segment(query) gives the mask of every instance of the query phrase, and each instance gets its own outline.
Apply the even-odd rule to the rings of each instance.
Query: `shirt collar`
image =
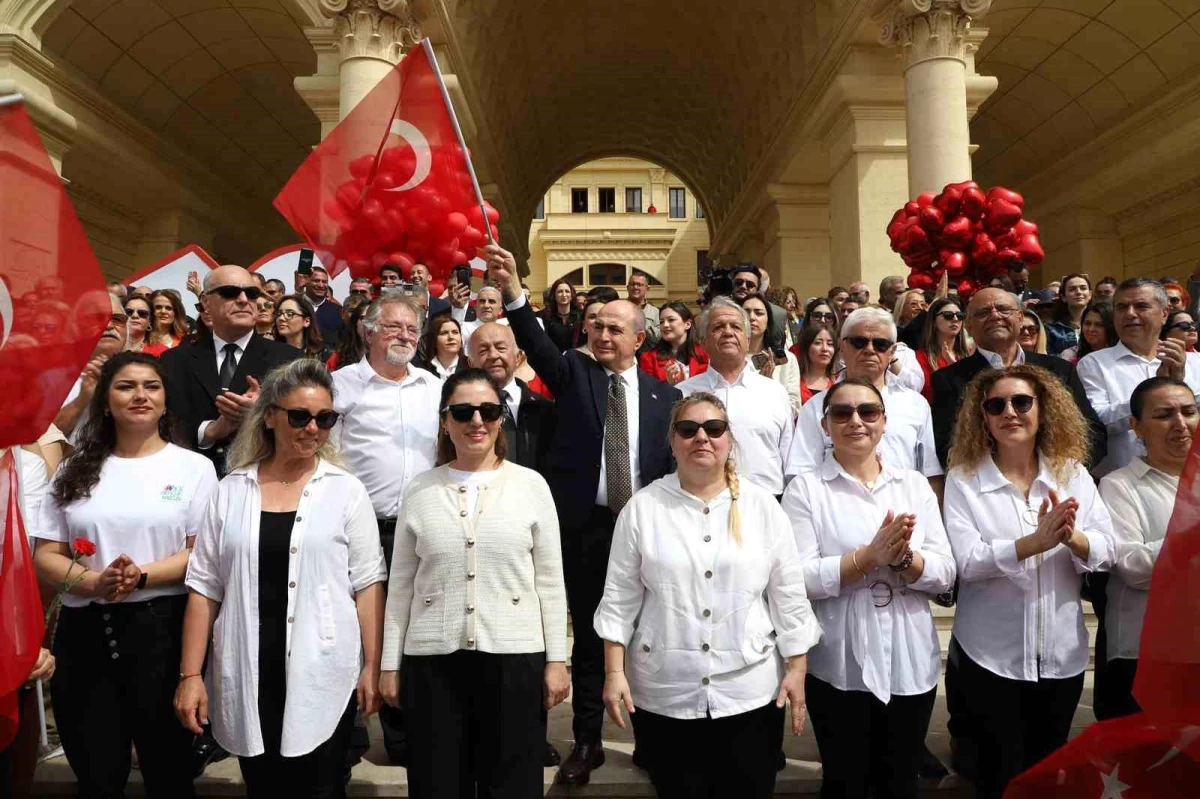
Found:
[[[368,359],[365,355],[358,365],[360,373],[365,383],[376,380],[395,385],[405,386],[415,382],[423,383],[440,379],[431,372],[425,369],[415,367],[411,361],[408,366],[406,377],[402,380],[397,382],[378,374],[370,364]]]
[[[249,342],[254,334],[254,330],[252,329],[241,337],[231,342],[224,339],[215,333],[212,334],[216,352],[221,353],[227,344],[234,343],[238,348],[241,353],[245,352]]]
[[[501,389],[508,393],[511,400],[519,403],[521,396],[521,390],[515,376]]]
[[[991,492],[1012,484],[999,469],[993,459],[991,453],[986,453],[976,469],[976,478],[978,489],[981,493]],[[1034,482],[1040,482],[1050,488],[1057,488],[1058,484],[1043,453],[1039,449],[1038,454],[1038,462],[1039,470]]]
[[[1001,357],[998,353],[987,350],[977,345],[976,352],[983,356],[988,362],[991,367],[996,369],[1005,368]],[[1020,365],[1025,363],[1025,353],[1023,349],[1018,346],[1018,354],[1011,365]]]
[[[1118,341],[1118,343],[1111,348],[1114,361],[1118,361],[1126,358],[1130,358],[1142,363],[1155,363],[1160,360],[1157,356],[1151,359],[1147,359],[1130,350],[1122,341]]]
[[[344,475],[349,474],[344,469],[323,458],[319,458],[317,467],[310,481],[315,481],[323,477],[333,475]],[[240,475],[258,484],[258,475],[261,461],[237,469],[231,472],[230,475]]]
[[[861,481],[849,474],[831,452],[823,461],[819,471],[821,478],[824,482],[830,482],[840,476],[856,485],[862,485]],[[891,467],[885,457],[881,454],[877,454],[877,458],[880,464],[881,471],[875,482],[876,488],[887,482],[899,477],[898,471]]]
[[[603,367],[606,376],[610,377],[615,374],[619,375],[627,388],[632,388],[636,389],[637,385],[637,374],[638,367],[636,361],[631,367],[621,372],[615,372],[606,367]]]

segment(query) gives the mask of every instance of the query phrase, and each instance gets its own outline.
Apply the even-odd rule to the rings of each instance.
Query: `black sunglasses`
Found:
[[[1032,325],[1030,326],[1020,326],[1019,331],[1020,335],[1034,336],[1038,335],[1039,331],[1037,327]]]
[[[823,312],[815,311],[808,315],[811,320],[820,322],[824,320],[835,321],[837,317],[835,313],[831,311],[829,312]]]
[[[324,430],[333,429],[340,416],[339,412],[331,410],[323,410],[314,415],[306,409],[291,409],[278,406],[272,406],[274,409],[286,411],[289,426],[296,429],[302,429],[315,419],[318,428]]]
[[[713,439],[722,437],[728,431],[728,422],[718,419],[711,419],[702,423],[691,420],[681,420],[676,422],[673,428],[674,432],[682,438],[690,440],[696,436],[699,430],[703,429],[708,438]]]
[[[880,353],[885,352],[893,346],[894,342],[885,338],[871,338],[860,336],[852,336],[842,339],[848,342],[857,350],[862,350],[866,348],[868,344],[872,345],[875,352]]]
[[[1193,332],[1197,330],[1197,324],[1193,322],[1179,322],[1172,325],[1170,329],[1180,330],[1186,332]]]
[[[210,294],[216,294],[225,300],[235,300],[244,292],[248,300],[255,301],[263,294],[262,290],[256,286],[223,285],[214,288],[205,293]]]
[[[478,405],[463,403],[449,404],[442,410],[443,414],[448,413],[456,422],[467,423],[471,421],[477,411],[482,421],[486,423],[496,422],[501,417],[504,407],[497,403],[482,403]]]
[[[943,320],[950,321],[962,321],[966,319],[966,314],[962,312],[943,311],[938,314]]]
[[[738,278],[733,280],[733,285],[736,287],[742,287],[757,288],[759,284],[752,280],[742,279]]]
[[[864,403],[859,405],[839,404],[832,405],[826,410],[826,415],[834,424],[847,424],[856,413],[864,423],[873,423],[878,421],[884,412],[883,406],[878,403]]]
[[[137,309],[130,307],[125,307],[124,311],[126,315],[131,317],[135,316],[139,318],[146,319],[150,319],[150,311],[142,309]]]
[[[1015,413],[1023,415],[1030,412],[1035,402],[1035,396],[1024,394],[1016,394],[1009,397],[993,397],[986,400],[981,404],[984,410],[989,416],[1001,416],[1010,403]]]

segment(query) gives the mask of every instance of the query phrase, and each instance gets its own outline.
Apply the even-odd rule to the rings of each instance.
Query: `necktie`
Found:
[[[219,382],[221,389],[228,389],[233,379],[237,366],[236,352],[238,348],[236,344],[231,342],[226,344],[223,348],[225,355],[220,367],[219,374]]]
[[[607,397],[607,403],[605,416],[604,441],[605,470],[608,505],[614,514],[618,514],[631,497],[632,487],[627,410],[625,398],[624,384],[619,375],[611,375]]]
[[[502,429],[506,437],[508,445],[508,460],[524,465],[522,461],[517,427],[509,405],[510,395],[507,391],[501,391],[502,419]]]
[[[502,402],[502,411],[503,425],[505,429],[516,429],[516,424],[512,414],[510,402],[512,397],[506,389],[501,392]]]

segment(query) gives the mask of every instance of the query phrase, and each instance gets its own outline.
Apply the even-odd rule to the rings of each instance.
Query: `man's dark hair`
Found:
[[[1110,276],[1106,276],[1096,283],[1097,288],[1102,285],[1111,285],[1115,286],[1119,283],[1114,277]]]
[[[276,279],[267,279],[264,284],[264,288],[273,284],[276,284],[280,290],[286,290],[285,285],[282,280]]]
[[[596,300],[606,303],[617,301],[620,298],[618,292],[613,288],[609,286],[597,286],[588,291],[588,295],[589,301]]]
[[[731,268],[729,273],[730,279],[739,273],[746,272],[753,273],[757,281],[761,286],[761,271],[754,263],[746,262],[738,264]]]
[[[1020,260],[1014,260],[1009,262],[1008,267],[1008,271],[1012,273],[1024,271],[1028,271],[1028,267],[1026,263]]]
[[[403,279],[403,271],[399,266],[389,263],[382,266],[379,271],[380,277],[386,272],[392,272],[394,273]]]

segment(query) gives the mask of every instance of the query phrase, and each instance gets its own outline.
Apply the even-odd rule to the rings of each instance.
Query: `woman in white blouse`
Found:
[[[1065,743],[1081,693],[1089,652],[1080,599],[1080,574],[1108,568],[1112,561],[1110,516],[1083,464],[1087,459],[1087,425],[1065,384],[1040,367],[1021,365],[981,373],[969,385],[957,417],[944,500],[946,528],[958,567],[959,591],[947,669],[947,691],[962,698],[967,734],[979,750],[975,788],[979,797],[1000,797],[1008,781]]]
[[[935,495],[923,473],[892,466],[876,453],[887,421],[882,395],[872,382],[855,378],[837,384],[824,393],[822,427],[833,443],[832,455],[817,470],[798,475],[784,492],[783,509],[791,520],[802,563],[806,590],[825,635],[810,654],[806,693],[822,762],[822,797],[917,797],[918,772],[940,672],[940,650],[928,598],[951,587],[956,571]]]
[[[739,481],[733,458],[734,441],[724,406],[716,396],[701,391],[678,402],[672,413],[669,442],[679,469],[637,492],[617,517],[604,594],[593,619],[596,631],[605,642],[605,704],[611,718],[624,729],[623,708],[630,713],[640,756],[660,797],[770,797],[774,790],[785,702],[791,702],[791,728],[798,735],[803,725],[806,654],[822,635],[804,591],[803,575],[787,521],[773,496],[755,485]]]
[[[482,369],[470,368],[450,376],[442,386],[437,467],[414,478],[406,491],[397,525],[385,618],[381,692],[387,704],[403,708],[408,742],[408,784],[410,797],[486,795],[498,799],[529,799],[543,795],[546,711],[563,701],[568,693],[566,600],[557,516],[548,485],[539,473],[505,460],[507,439],[502,433],[501,388]]]
[[[365,717],[378,709],[378,683],[385,566],[373,509],[362,482],[340,467],[329,434],[339,415],[332,408],[333,380],[322,361],[301,358],[269,372],[233,443],[229,458],[230,473],[220,483],[199,531],[185,583],[191,591],[184,623],[184,644],[174,708],[184,726],[198,734],[211,716],[213,737],[238,760],[249,797],[343,797],[346,756],[356,705]],[[201,676],[207,654],[207,676]]]
[[[1108,658],[1102,697],[1096,696],[1095,708],[1098,719],[1134,714],[1141,709],[1131,693],[1137,666],[1140,640],[1152,574],[1174,507],[1177,489],[1200,419],[1194,392],[1185,382],[1176,379],[1153,377],[1139,384],[1130,398],[1131,427],[1145,445],[1146,455],[1133,458],[1130,464],[1103,477],[1099,489],[1112,518],[1115,560],[1107,588],[1107,652],[1097,652],[1095,656]]]

